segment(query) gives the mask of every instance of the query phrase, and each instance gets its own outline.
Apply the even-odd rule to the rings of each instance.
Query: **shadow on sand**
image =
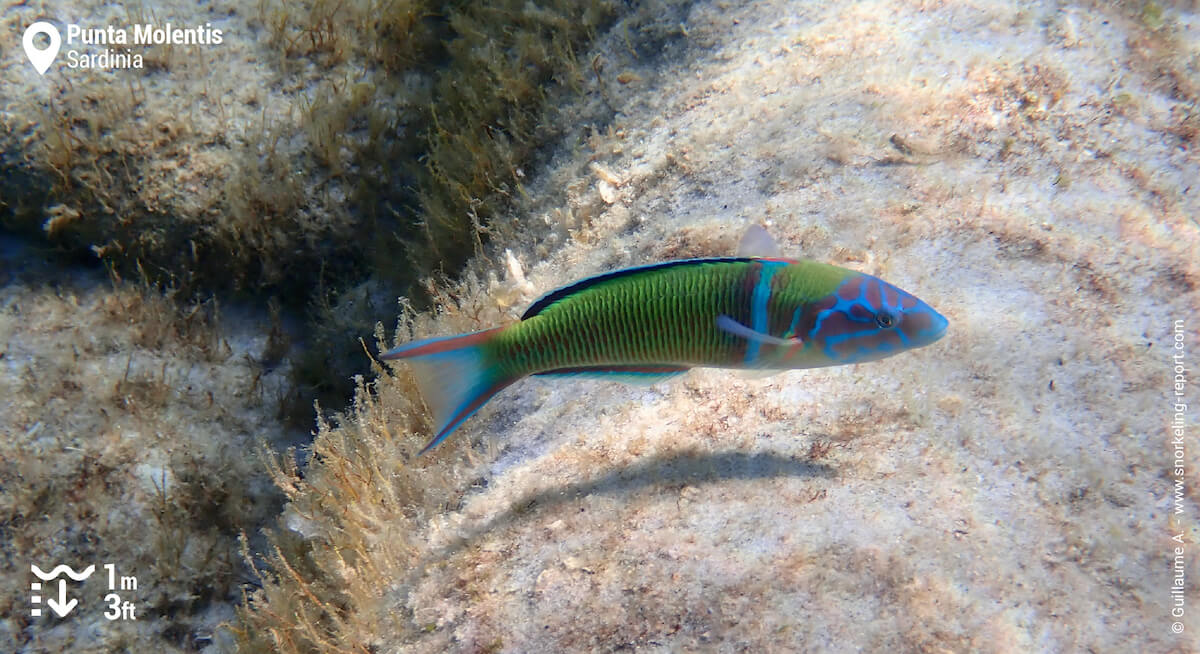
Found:
[[[542,489],[517,499],[505,510],[464,529],[462,535],[450,544],[433,551],[413,568],[409,581],[415,584],[428,565],[447,559],[468,548],[475,540],[491,531],[542,511],[548,511],[584,497],[595,495],[626,495],[648,488],[720,483],[732,480],[747,480],[783,477],[830,478],[835,477],[835,470],[829,466],[772,454],[748,454],[737,452],[703,454],[685,451],[647,459],[637,464],[606,471],[596,477],[553,488]]]

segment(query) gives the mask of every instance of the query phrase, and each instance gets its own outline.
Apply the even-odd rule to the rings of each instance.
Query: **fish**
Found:
[[[527,376],[597,376],[624,381],[653,383],[679,375],[695,367],[731,368],[772,373],[785,370],[864,363],[935,343],[947,332],[948,320],[919,298],[874,276],[817,261],[784,258],[766,229],[755,225],[746,230],[736,256],[683,259],[625,268],[588,277],[543,295],[530,306],[517,322],[476,332],[410,342],[380,353],[381,360],[409,362],[437,429],[420,454],[435,448],[500,391]]]

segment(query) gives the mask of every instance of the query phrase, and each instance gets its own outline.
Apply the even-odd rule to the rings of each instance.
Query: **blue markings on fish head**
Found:
[[[809,306],[811,325],[807,339],[833,363],[856,363],[875,360],[934,343],[944,335],[948,326],[948,320],[919,298],[871,275],[855,274],[844,280],[833,294]]]

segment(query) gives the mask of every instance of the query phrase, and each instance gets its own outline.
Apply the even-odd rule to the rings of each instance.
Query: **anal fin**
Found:
[[[688,371],[690,367],[686,366],[664,365],[612,365],[608,366],[585,366],[556,369],[538,373],[537,376],[579,376],[592,377],[640,385],[649,385],[672,378]]]

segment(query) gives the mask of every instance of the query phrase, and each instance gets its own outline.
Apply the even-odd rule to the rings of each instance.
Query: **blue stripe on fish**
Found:
[[[776,270],[787,264],[779,261],[759,260],[757,269],[758,278],[752,292],[750,317],[752,330],[761,334],[768,334],[768,303],[772,291],[771,286],[771,280]],[[755,339],[748,342],[744,361],[747,366],[753,366],[759,356],[761,343]]]
[[[796,332],[801,315],[804,309],[803,305],[802,307],[796,309],[793,315],[793,318],[787,330],[784,335],[784,338],[795,338]]]

